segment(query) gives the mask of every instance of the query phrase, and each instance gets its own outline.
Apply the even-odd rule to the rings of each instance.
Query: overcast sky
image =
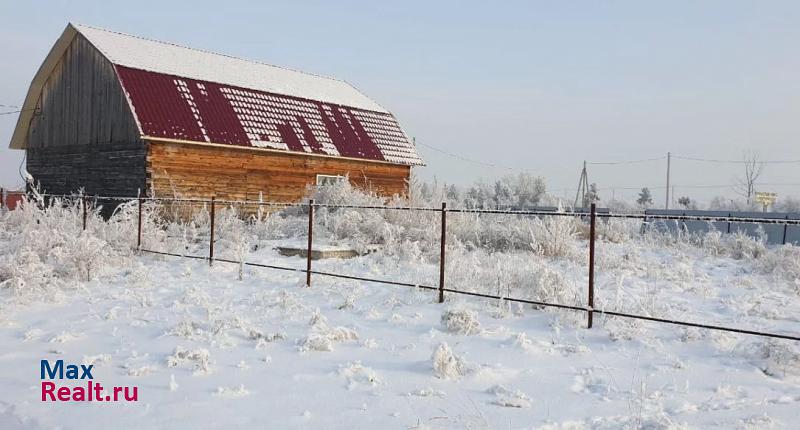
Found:
[[[459,184],[525,170],[547,178],[548,187],[561,195],[575,193],[582,161],[616,161],[663,157],[667,152],[690,157],[737,160],[750,148],[769,160],[800,160],[800,1],[685,1],[485,2],[411,1],[317,2],[286,2],[194,1],[185,3],[162,1],[0,1],[0,104],[20,107],[32,77],[68,21],[72,21],[336,77],[349,81],[396,115],[410,136],[414,136],[427,166],[415,170],[423,178]],[[639,164],[589,165],[589,179],[602,189],[601,197],[630,197],[636,193],[624,187],[652,186],[657,202],[662,199],[666,162],[662,160]],[[718,194],[734,196],[729,188],[688,188],[687,185],[730,185],[741,166],[674,159],[672,177],[677,194],[706,199]],[[23,152],[6,149],[18,115],[0,115],[0,186],[20,185],[18,168]],[[800,179],[800,164],[779,164],[767,166],[759,190],[800,195]],[[0,113],[15,110],[0,105]]]

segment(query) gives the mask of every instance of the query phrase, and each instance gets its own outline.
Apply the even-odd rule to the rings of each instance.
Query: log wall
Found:
[[[257,200],[262,192],[265,201],[282,202],[294,202],[304,197],[308,184],[316,184],[316,174],[347,176],[352,184],[388,197],[407,194],[410,167],[406,166],[330,157],[324,157],[232,147],[213,146],[200,144],[162,142],[150,141],[147,159],[148,182],[152,191],[159,197],[172,197],[176,192],[185,197],[209,198],[215,196],[220,199],[233,200]]]

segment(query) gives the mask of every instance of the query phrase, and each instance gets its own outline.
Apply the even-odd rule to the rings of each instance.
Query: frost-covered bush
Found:
[[[320,313],[319,309],[316,309],[313,314],[309,323],[311,327],[307,336],[299,340],[299,349],[301,352],[314,351],[323,351],[328,352],[333,351],[335,344],[345,342],[358,340],[358,335],[356,331],[343,326],[331,327],[327,324],[327,318]]]
[[[542,218],[535,218],[529,228],[531,240],[530,244],[534,251],[542,255],[553,257],[566,257],[574,254],[579,221],[575,217],[569,216],[546,216]]]
[[[177,346],[172,354],[167,359],[167,363],[168,367],[175,367],[186,364],[190,364],[195,370],[194,375],[203,375],[211,373],[210,360],[210,354],[208,350],[204,348],[190,349],[181,346]]]
[[[755,238],[751,237],[744,232],[738,231],[726,236],[727,251],[730,256],[735,259],[755,259],[761,257],[766,251],[766,237],[762,229],[759,229],[759,237]]]
[[[571,304],[581,304],[585,293],[585,282],[586,270],[584,262],[565,261],[557,264],[549,257],[544,257],[527,252],[491,253],[480,249],[471,251],[463,247],[448,248],[448,263],[446,267],[446,277],[448,286],[458,290],[496,294],[502,297],[512,297],[552,303]]]
[[[461,357],[455,354],[446,342],[442,342],[437,346],[432,355],[433,370],[436,377],[443,379],[458,379],[465,375],[468,371],[468,367],[466,361]]]
[[[800,294],[800,247],[788,244],[773,248],[764,254],[762,258],[758,259],[756,262],[757,267],[764,273],[773,275],[780,279],[794,283],[796,293]]]
[[[596,233],[598,237],[603,240],[615,243],[625,243],[636,239],[641,234],[641,224],[640,220],[628,219],[608,218],[610,219],[599,219],[596,225],[597,230]]]
[[[0,246],[0,287],[9,287],[16,297],[23,300],[50,300],[56,298],[65,287],[74,285],[75,281],[90,281],[103,274],[113,260],[118,265],[125,265],[125,255],[130,255],[135,242],[134,234],[123,244],[110,245],[109,239],[118,240],[120,230],[129,229],[127,224],[112,217],[113,222],[105,223],[99,214],[99,208],[90,203],[87,207],[87,230],[83,232],[82,196],[78,195],[75,199],[53,199],[49,201],[24,199],[18,209],[0,215],[0,227],[4,233]]]
[[[511,390],[501,385],[495,385],[487,390],[487,393],[495,395],[495,399],[493,403],[499,406],[518,408],[531,408],[532,400],[520,390]]]
[[[615,199],[611,199],[604,202],[604,206],[608,208],[611,213],[626,214],[642,213],[642,207],[639,205],[631,203],[626,201]]]
[[[69,255],[70,259],[83,278],[88,282],[92,280],[93,274],[102,269],[108,263],[107,258],[110,253],[106,248],[107,243],[99,238],[86,234],[81,234],[74,244]]]
[[[467,335],[476,334],[480,332],[480,324],[477,318],[477,314],[469,309],[461,308],[456,309],[449,309],[444,312],[441,317],[441,321],[446,330],[452,333]]]
[[[800,378],[800,350],[797,346],[796,342],[772,339],[767,340],[751,341],[747,341],[737,346],[736,351],[741,355],[751,361],[761,369],[767,375],[780,378]]]

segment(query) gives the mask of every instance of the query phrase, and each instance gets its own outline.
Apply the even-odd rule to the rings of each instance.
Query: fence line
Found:
[[[596,218],[639,219],[645,221],[656,220],[727,222],[749,224],[767,224],[800,225],[800,219],[762,218],[749,218],[725,216],[662,215],[654,214],[628,213],[617,213],[601,212],[598,207],[596,211]],[[203,203],[210,204],[213,200],[217,203],[231,205],[273,206],[278,207],[309,207],[309,203],[287,202],[270,202],[233,200],[185,198],[149,197],[87,196],[86,198],[96,200],[129,201],[139,200],[146,201],[166,201],[180,203]],[[486,214],[532,216],[550,216],[589,217],[591,212],[580,208],[573,210],[554,211],[542,210],[509,210],[487,209],[446,208],[446,212],[453,213],[463,213]],[[402,206],[350,205],[330,203],[320,203],[314,202],[313,207],[377,210],[389,210],[435,212],[442,212],[441,208]],[[42,193],[42,197],[55,197],[69,199],[82,198],[82,195],[48,194]]]
[[[42,196],[81,199],[83,231],[87,229],[87,200],[138,200],[138,222],[136,248],[139,252],[168,256],[206,260],[212,265],[214,261],[271,269],[289,271],[306,274],[306,286],[311,287],[311,274],[316,275],[438,291],[438,302],[443,304],[445,292],[476,297],[548,307],[587,313],[587,328],[592,329],[594,312],[603,315],[698,328],[789,340],[800,341],[800,336],[767,332],[661,318],[594,308],[594,254],[597,218],[623,218],[692,221],[711,221],[747,223],[764,223],[793,225],[800,224],[800,220],[703,216],[599,213],[593,203],[588,212],[514,211],[471,209],[448,209],[444,201],[441,208],[343,205],[316,203],[313,199],[306,203],[294,203],[288,204],[269,202],[229,201],[212,199],[178,199],[143,197],[121,197],[39,194]],[[576,306],[459,290],[445,287],[446,238],[446,217],[448,212],[488,214],[590,217],[588,298],[587,306]],[[314,209],[319,207],[397,210],[440,212],[441,222],[439,285],[435,286],[370,278],[312,270],[312,257]],[[265,205],[308,208],[308,232],[306,268],[302,269],[218,258],[214,255],[216,203],[230,204]],[[142,207],[144,201],[168,201],[180,203],[206,203],[210,205],[210,231],[209,256],[205,257],[142,249]]]

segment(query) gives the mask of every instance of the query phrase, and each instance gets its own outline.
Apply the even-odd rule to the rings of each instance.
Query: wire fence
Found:
[[[587,328],[592,329],[594,314],[690,327],[773,338],[800,341],[800,334],[776,333],[671,319],[616,311],[595,307],[595,254],[598,218],[621,219],[726,222],[766,224],[800,225],[800,220],[703,216],[599,213],[593,203],[588,211],[563,212],[448,208],[444,202],[440,208],[395,206],[353,205],[318,203],[312,199],[306,202],[285,202],[240,201],[209,199],[178,199],[174,198],[86,196],[39,194],[44,198],[80,199],[84,231],[87,227],[88,206],[98,201],[137,202],[137,226],[136,249],[142,253],[205,260],[211,265],[217,262],[305,274],[305,286],[311,287],[314,275],[319,276],[414,288],[437,292],[439,304],[445,302],[445,293],[587,313]],[[589,222],[588,253],[588,274],[585,306],[571,305],[448,288],[445,268],[447,253],[447,215],[458,214],[496,214],[543,217],[579,217]],[[313,268],[314,222],[315,211],[320,208],[345,208],[354,209],[437,213],[440,217],[441,231],[439,245],[438,283],[434,285],[385,279],[381,279],[317,270]],[[219,257],[215,253],[217,207],[221,205],[245,205],[283,209],[290,208],[302,208],[308,218],[305,254],[305,268],[258,263]],[[191,204],[203,205],[208,210],[210,226],[207,256],[190,255],[143,248],[143,205],[148,202],[154,202],[178,212],[177,206]]]

